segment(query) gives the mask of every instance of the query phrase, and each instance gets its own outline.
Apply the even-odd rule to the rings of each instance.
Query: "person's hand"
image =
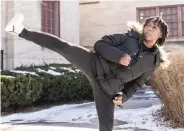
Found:
[[[116,96],[113,100],[113,103],[116,105],[121,105],[122,103],[122,101],[123,97],[121,96],[117,97]]]
[[[117,94],[116,94],[113,99],[113,103],[116,105],[121,105],[123,100],[123,97],[121,92]]]
[[[130,64],[131,58],[127,53],[126,55],[120,58],[120,64],[126,66],[128,66]]]

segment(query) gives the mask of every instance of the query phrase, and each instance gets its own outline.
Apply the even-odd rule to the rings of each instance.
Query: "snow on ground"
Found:
[[[56,123],[70,123],[71,127],[72,127],[73,124],[79,124],[79,123],[84,125],[89,124],[98,125],[98,120],[97,116],[94,102],[89,102],[91,103],[63,105],[52,107],[48,109],[43,110],[30,113],[19,113],[1,117],[1,124],[5,125],[10,124],[31,123],[38,122],[36,123],[43,122]],[[184,129],[170,129],[167,127],[162,126],[157,124],[154,120],[152,114],[156,111],[161,108],[161,104],[157,104],[152,106],[148,108],[128,109],[115,108],[115,124],[114,128],[115,128],[120,131],[135,131],[135,129],[143,130],[148,131],[183,131]],[[75,130],[78,131],[78,130],[82,131],[84,127],[80,128],[76,127]],[[65,131],[70,131],[72,128],[66,128]],[[61,131],[63,129],[62,124],[60,126]],[[97,129],[93,131],[98,131]]]
[[[129,123],[128,124],[120,125],[116,127],[123,128],[135,128],[135,127],[139,129],[145,129],[153,131],[184,131],[184,129],[179,128],[177,129],[172,129],[168,127],[161,125],[157,124],[160,122],[155,122],[153,115],[156,111],[161,109],[161,105],[154,105],[149,108],[144,108],[129,110],[122,110],[124,111],[119,110],[115,112],[115,119],[122,120],[127,120],[125,121]]]
[[[67,105],[57,106],[47,109],[31,113],[23,113],[15,114],[4,117],[1,118],[1,123],[12,123],[13,120],[13,123],[21,123],[34,122],[38,122],[43,120],[47,122],[75,122],[75,118],[79,117],[85,113],[83,112],[94,111],[94,106],[92,110],[87,109],[83,108],[77,108],[79,107],[91,104],[89,103],[85,103],[87,104],[73,104]]]
[[[99,131],[96,129],[83,128],[79,127],[69,127],[57,126],[53,126],[43,125],[39,126],[31,125],[3,125],[2,127],[1,125],[1,130],[4,131]],[[130,130],[125,130],[128,131],[132,131]]]
[[[143,93],[141,92],[142,93],[137,92],[134,96],[133,94],[133,98],[137,99],[146,98],[150,99],[153,98],[157,98],[157,97],[153,91],[152,90],[148,90]]]

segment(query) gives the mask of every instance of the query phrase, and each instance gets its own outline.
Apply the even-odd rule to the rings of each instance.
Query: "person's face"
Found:
[[[147,47],[152,47],[156,42],[159,38],[162,38],[162,34],[160,29],[158,25],[156,24],[158,23],[154,23],[153,20],[151,21],[145,25],[143,32],[144,34],[144,38],[146,42],[145,43]]]

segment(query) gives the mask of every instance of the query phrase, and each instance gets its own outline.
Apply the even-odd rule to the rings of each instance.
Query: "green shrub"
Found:
[[[65,75],[57,76],[50,75],[43,73],[42,77],[45,78],[42,80],[43,86],[43,90],[41,96],[41,97],[38,101],[37,99],[37,103],[43,103],[60,102],[71,102],[82,100],[92,100],[93,98],[91,85],[90,84],[86,77],[81,73],[65,73]]]
[[[15,70],[19,70],[30,71],[34,72],[39,76],[27,74],[26,75],[12,72],[10,71],[2,71],[1,74],[1,88],[2,106],[2,110],[5,110],[11,107],[12,108],[21,108],[32,105],[37,105],[41,103],[50,104],[48,103],[58,102],[62,103],[71,102],[75,102],[83,100],[93,100],[92,89],[90,84],[88,80],[82,73],[75,70],[76,68],[70,65],[63,65],[55,64],[57,65],[52,64],[52,65],[39,66],[23,67],[18,68]],[[48,70],[50,66],[55,67],[54,71],[62,73],[64,73],[64,75],[58,75],[60,76],[53,75],[43,72],[38,72],[37,67],[46,71]],[[60,68],[61,67],[66,67],[71,69],[74,70],[73,72]],[[14,76],[12,77],[4,77],[3,75]]]
[[[25,106],[30,105],[37,100],[40,96],[42,89],[42,83],[39,81],[41,80],[39,77],[35,77],[27,75],[18,75],[14,78],[6,77],[1,77],[1,94],[2,106],[2,110],[7,108],[10,107],[21,107]]]

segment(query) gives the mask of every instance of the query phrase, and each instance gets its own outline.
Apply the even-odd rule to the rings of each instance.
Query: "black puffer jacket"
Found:
[[[125,101],[131,97],[137,90],[143,86],[145,82],[148,78],[153,72],[156,69],[159,57],[159,52],[157,48],[154,48],[152,52],[143,52],[143,43],[141,39],[141,36],[136,32],[132,30],[122,34],[117,34],[105,36],[100,40],[95,43],[94,48],[94,52],[95,50],[97,57],[98,55],[98,59],[95,65],[96,67],[96,77],[98,82],[106,93],[112,98],[118,92],[123,91],[124,95],[124,101]],[[125,55],[126,53],[130,55],[132,59],[132,60],[129,66],[125,66],[121,65],[119,61],[121,57]]]

